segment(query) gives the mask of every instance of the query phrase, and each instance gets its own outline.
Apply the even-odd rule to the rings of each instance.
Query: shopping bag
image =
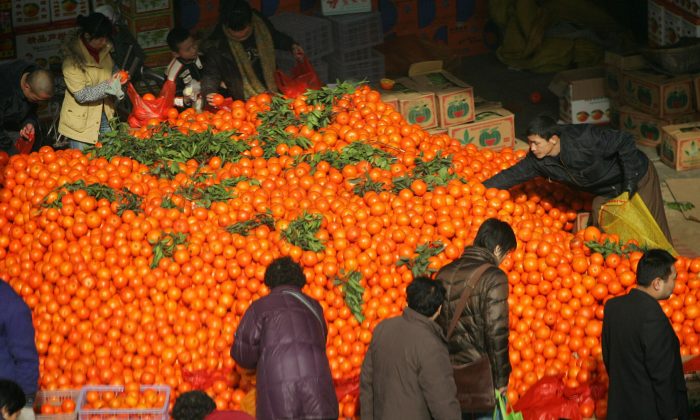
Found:
[[[599,212],[599,225],[606,233],[618,235],[623,244],[635,239],[641,247],[664,249],[674,255],[678,255],[663,233],[638,193],[630,199],[626,191],[620,195],[610,200],[602,205]]]
[[[524,419],[533,420],[558,420],[562,418],[573,420],[581,420],[581,416],[578,404],[575,400],[566,398],[564,395],[565,385],[563,381],[563,375],[557,376],[546,376],[531,386],[529,390],[518,400],[514,406],[516,411],[521,413]]]
[[[523,416],[521,412],[516,412],[511,408],[510,414],[508,411],[507,402],[505,398],[502,393],[494,389],[496,401],[496,409],[494,413],[493,419],[496,420],[498,417],[498,413],[500,413],[500,418],[504,420],[523,420]]]
[[[143,98],[136,90],[130,81],[127,85],[127,94],[134,108],[128,118],[128,122],[131,127],[138,128],[145,124],[151,119],[157,119],[164,122],[168,118],[167,113],[169,108],[173,107],[176,88],[175,81],[167,80],[162,87],[158,96],[153,99],[148,100]]]
[[[19,154],[27,154],[31,153],[35,140],[35,134],[33,133],[27,138],[21,136],[17,139],[15,143],[15,147]]]
[[[275,79],[278,89],[286,96],[292,98],[296,97],[302,94],[308,89],[320,89],[322,85],[320,80],[316,72],[310,62],[308,57],[304,56],[304,58],[295,65],[291,70],[289,75],[280,70],[275,71]]]

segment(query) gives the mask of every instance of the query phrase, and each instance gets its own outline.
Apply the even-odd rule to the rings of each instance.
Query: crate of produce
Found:
[[[78,400],[78,420],[107,420],[113,418],[135,420],[169,420],[168,412],[170,395],[170,387],[166,385],[141,385],[137,399],[133,400],[135,396],[125,392],[124,386],[118,385],[87,385],[82,388]],[[149,408],[111,408],[115,406],[123,407],[128,405]],[[114,401],[119,402],[114,405]]]
[[[296,65],[296,60],[290,52],[280,51],[276,51],[276,63],[278,68],[283,71],[288,72]],[[328,63],[324,59],[318,58],[310,59],[312,65],[322,83],[328,83]]]
[[[80,390],[40,390],[36,395],[34,406],[34,410],[36,414],[36,420],[75,420],[77,417],[77,402],[80,394]]]
[[[346,50],[355,50],[380,44],[383,42],[383,31],[381,21],[381,16],[379,12],[372,12],[368,13],[333,16],[327,18],[332,24],[333,40],[333,44]]]
[[[372,7],[372,0],[321,0],[321,11],[324,16],[338,15],[342,14],[363,13],[371,11]]]
[[[377,82],[384,76],[385,68],[385,63],[383,54],[373,49],[372,54],[370,58],[365,60],[361,60],[354,62],[342,62],[331,56],[328,60],[329,68],[329,76],[331,83],[337,80],[344,81],[360,81],[364,79],[370,82]]]
[[[331,23],[327,19],[295,13],[286,12],[270,17],[270,21],[272,22],[276,29],[292,37],[304,50],[307,55],[313,59],[330,54],[334,49]]]

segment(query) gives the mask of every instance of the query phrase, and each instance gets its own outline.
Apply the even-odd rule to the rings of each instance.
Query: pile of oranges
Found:
[[[570,234],[577,211],[584,208],[587,199],[559,185],[536,180],[508,192],[485,188],[480,182],[524,157],[524,152],[479,150],[443,135],[432,135],[408,123],[367,86],[336,101],[330,125],[316,131],[306,126],[288,126],[284,131],[311,140],[311,149],[280,144],[268,158],[254,135],[273,98],[266,94],[233,103],[229,109],[216,112],[170,111],[168,123],[184,133],[237,130],[231,141],[247,141],[251,146],[235,164],[215,156],[205,162],[178,162],[180,173],[173,177],[158,177],[149,167],[130,158],[92,158],[77,150],[55,151],[47,147],[34,154],[0,158],[3,188],[0,192],[0,276],[8,281],[32,308],[40,357],[41,389],[78,388],[87,384],[166,384],[172,387],[172,398],[195,387],[207,389],[220,409],[237,409],[254,386],[254,376],[236,367],[229,354],[238,322],[252,301],[270,292],[262,282],[266,266],[277,257],[290,255],[302,265],[308,281],[304,291],[322,304],[329,331],[327,353],[337,383],[356,380],[374,327],[383,319],[400,314],[405,304],[405,287],[414,278],[409,266],[397,264],[401,258],[415,259],[417,246],[440,241],[445,249],[429,260],[428,269],[434,271],[458,257],[486,218],[497,217],[513,225],[519,246],[502,264],[510,282],[510,356],[513,369],[507,394],[513,403],[543,375],[563,374],[568,387],[607,381],[599,353],[604,300],[633,288],[639,253],[603,256],[586,248],[585,241],[616,240],[592,228]],[[662,304],[681,340],[683,354],[700,354],[700,307],[698,303],[700,259],[678,258],[678,280],[673,298]],[[313,167],[297,158],[302,155],[340,149],[361,140],[396,157],[388,169],[362,162],[338,168],[323,160]],[[201,206],[174,192],[202,173],[208,186],[233,177],[249,177],[232,188],[234,198]],[[453,178],[441,185],[418,178],[396,193],[391,190],[393,180],[411,172],[418,160],[428,161],[450,155]],[[323,217],[317,236],[324,249],[315,253],[287,242],[280,232],[305,212]],[[119,204],[81,189],[66,191],[59,187],[81,180],[132,192],[143,199],[139,209],[120,211]],[[364,289],[361,322],[353,316],[335,279],[355,270]],[[186,237],[152,268],[155,243],[171,232]],[[275,226],[258,225],[245,236],[225,229],[261,214],[271,214]],[[356,416],[357,394],[340,395],[340,409],[343,417]],[[358,177],[384,183],[386,189],[358,194],[355,189]],[[605,398],[581,406],[581,414],[605,416]],[[296,116],[317,109],[300,96],[290,104]],[[148,142],[156,121],[133,133]]]

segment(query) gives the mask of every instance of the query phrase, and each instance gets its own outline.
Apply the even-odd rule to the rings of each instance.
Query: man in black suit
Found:
[[[609,376],[608,405],[608,420],[627,419],[643,420],[648,419],[689,419],[687,391],[683,374],[679,340],[658,301],[668,299],[674,290],[676,277],[675,258],[664,250],[655,249],[646,252],[639,262],[637,270],[637,286],[626,295],[610,299],[605,306],[602,343],[603,357]]]

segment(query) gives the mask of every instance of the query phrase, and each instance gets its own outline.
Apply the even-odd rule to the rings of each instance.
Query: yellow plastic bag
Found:
[[[257,389],[253,388],[242,398],[240,406],[242,411],[251,416],[255,418],[256,416],[256,390]]]
[[[641,198],[639,194],[635,194],[631,200],[627,197],[629,193],[625,192],[619,196],[612,199],[602,205],[599,212],[599,227],[607,233],[618,235],[623,244],[631,240],[636,240],[640,247],[664,249],[674,255],[678,255],[664,234]]]

